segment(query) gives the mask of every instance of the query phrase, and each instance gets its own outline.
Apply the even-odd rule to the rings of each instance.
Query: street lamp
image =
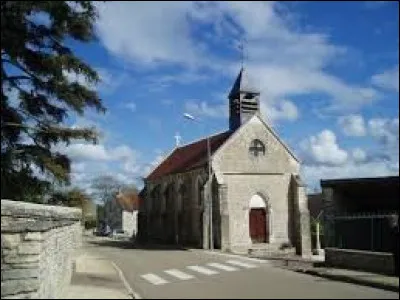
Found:
[[[209,214],[209,226],[210,230],[209,239],[209,246],[212,251],[214,247],[213,238],[213,219],[212,194],[211,196],[212,190],[212,178],[211,161],[211,157],[210,140],[208,134],[207,136],[207,151],[208,173],[209,182],[208,187],[208,191],[207,196],[208,194]],[[183,114],[184,118],[188,119],[192,121],[200,121],[190,114],[186,113],[185,113]]]

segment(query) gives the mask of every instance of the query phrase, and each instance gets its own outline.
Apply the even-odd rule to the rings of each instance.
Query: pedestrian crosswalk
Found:
[[[154,274],[149,273],[149,274],[142,275],[140,276],[149,282],[154,285],[161,285],[169,282],[167,281],[159,276],[158,276]]]
[[[207,267],[197,266],[188,266],[187,268],[191,270],[202,274],[209,275],[213,275],[218,274],[218,272],[211,269],[205,268]]]
[[[170,269],[172,270],[168,270],[164,271],[164,272],[181,280],[188,280],[193,278],[195,277],[191,275],[183,272],[179,270],[175,269]]]
[[[208,263],[207,265],[212,267],[218,269],[226,271],[236,271],[237,269],[237,268],[226,265],[219,263]]]
[[[227,263],[241,267],[247,268],[247,269],[251,268],[255,268],[256,266],[256,265],[243,262],[244,261],[230,260],[228,261],[227,262]]]
[[[205,266],[195,265],[186,266],[183,270],[173,269],[164,270],[161,274],[156,274],[150,273],[142,275],[141,274],[141,278],[153,285],[162,285],[179,280],[185,281],[187,280],[194,279],[198,276],[210,276],[219,274],[224,271],[228,272],[239,271],[245,269],[257,268],[259,266],[256,264],[248,263],[241,260],[229,260],[223,263],[215,263],[217,262],[207,263]]]

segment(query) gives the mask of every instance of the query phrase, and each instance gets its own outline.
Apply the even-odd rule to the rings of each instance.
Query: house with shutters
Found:
[[[141,193],[141,202],[138,219],[139,240],[143,242],[180,244],[188,247],[213,248],[240,253],[247,253],[256,249],[265,249],[269,251],[279,251],[283,246],[292,245],[297,254],[307,255],[311,253],[309,218],[305,188],[299,177],[300,161],[266,121],[262,117],[260,111],[260,92],[250,84],[246,70],[242,67],[229,94],[229,129],[185,145],[175,147],[171,152],[145,179],[145,186]]]

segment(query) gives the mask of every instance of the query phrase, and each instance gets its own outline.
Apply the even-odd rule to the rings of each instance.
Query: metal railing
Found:
[[[389,213],[373,214],[364,213],[360,214],[344,215],[333,216],[330,220],[333,231],[330,241],[331,246],[343,249],[352,249],[379,252],[391,252],[393,240],[392,229],[391,230],[389,219],[394,213]]]

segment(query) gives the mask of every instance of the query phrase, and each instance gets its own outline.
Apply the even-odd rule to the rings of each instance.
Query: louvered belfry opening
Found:
[[[259,102],[260,92],[255,88],[250,79],[244,68],[242,68],[239,73],[229,94],[229,103],[230,109],[229,122],[230,130],[234,131],[238,128],[255,114],[259,113],[260,109]]]

